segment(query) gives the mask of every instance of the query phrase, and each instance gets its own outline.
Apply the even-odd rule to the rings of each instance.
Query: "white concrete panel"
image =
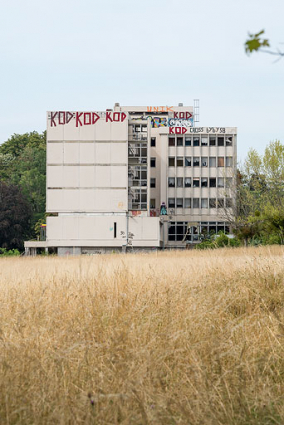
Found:
[[[109,166],[97,166],[95,170],[95,186],[98,187],[110,187],[111,185],[111,167]]]
[[[54,239],[62,239],[62,222],[61,217],[47,217],[47,228],[46,232],[47,240]]]
[[[55,164],[59,164],[63,163],[63,143],[47,143],[47,164],[51,164],[49,163]]]
[[[47,166],[47,187],[63,187],[64,185],[64,183],[63,166]]]
[[[80,162],[81,164],[85,164],[94,163],[95,161],[95,144],[93,143],[80,143],[79,148]]]
[[[95,153],[96,163],[99,164],[109,164],[111,159],[111,153],[110,155],[111,149],[111,144],[109,143],[99,143],[95,144]]]
[[[62,199],[63,197],[62,190],[49,190],[48,188],[47,193],[47,212],[54,212],[61,211],[62,205]]]
[[[127,189],[123,190],[124,189],[120,189],[116,190],[111,190],[111,207],[110,205],[111,210],[110,211],[120,212],[121,211],[126,211],[128,208],[128,196]]]
[[[111,140],[111,127],[112,123],[111,122],[105,123],[107,122],[103,119],[101,119],[96,123],[95,128],[95,140],[103,141],[107,141]]]
[[[64,178],[64,182],[63,187],[68,187],[66,188],[72,187],[70,188],[75,188],[79,187],[79,171],[80,167],[76,166],[64,166],[63,168]]]
[[[80,158],[79,143],[64,143],[64,163],[67,164],[77,164],[80,162]]]
[[[79,190],[75,189],[73,190],[62,190],[63,196],[61,202],[61,211],[74,211],[74,212],[79,210]]]
[[[61,127],[65,128],[64,129],[64,140],[67,141],[73,141],[80,140],[80,128],[75,126],[75,120],[73,119],[72,118],[71,122]]]
[[[66,216],[62,221],[62,238],[65,239],[74,240],[78,240],[79,238],[79,231],[78,224],[79,220],[78,216]]]
[[[80,208],[79,210],[83,212],[92,212],[96,211],[96,201],[95,190],[86,190],[80,189],[79,194],[80,204],[79,202]]]
[[[64,140],[64,126],[62,125],[56,125],[56,127],[50,127],[50,121],[48,121],[47,132],[47,140],[50,141],[59,140]]]
[[[126,166],[114,166],[109,168],[111,168],[111,187],[118,187],[127,188],[128,184],[128,167]]]
[[[95,168],[92,166],[80,166],[79,169],[79,186],[82,187],[94,187],[95,185]]]
[[[114,164],[127,164],[128,162],[128,144],[126,143],[112,143],[111,146],[111,163]]]
[[[93,125],[84,125],[80,127],[79,128],[79,140],[94,140],[95,138],[95,128],[97,125],[99,121],[98,121]],[[89,122],[89,115],[87,112],[86,117],[86,122]],[[80,120],[84,123],[84,118]]]

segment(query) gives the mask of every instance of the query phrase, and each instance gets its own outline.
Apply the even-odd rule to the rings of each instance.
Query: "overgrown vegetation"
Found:
[[[57,258],[0,258],[0,321],[1,325],[0,386],[0,411],[1,425],[16,424],[125,424],[255,425],[284,424],[284,343],[284,279],[283,246],[271,247],[227,249],[204,251],[162,252],[145,255],[112,255],[67,259]]]

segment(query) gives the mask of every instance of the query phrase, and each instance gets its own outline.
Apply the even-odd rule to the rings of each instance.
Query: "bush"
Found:
[[[16,249],[7,250],[6,248],[0,248],[0,256],[20,256],[20,251]]]

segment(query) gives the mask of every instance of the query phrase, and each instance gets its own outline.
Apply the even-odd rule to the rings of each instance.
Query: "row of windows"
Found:
[[[212,178],[202,177],[201,178],[197,177],[184,177],[186,178],[180,177],[169,177],[168,180],[168,187],[209,187],[213,188],[217,187],[222,188],[228,188],[232,187],[232,178],[216,177]]]
[[[213,208],[231,208],[233,204],[232,198],[200,198],[168,198],[168,207],[169,209],[174,208],[200,208],[204,209]]]
[[[229,233],[229,226],[224,222],[207,222],[201,223],[197,226],[190,226],[190,223],[186,222],[170,222],[168,230],[168,241],[180,241],[184,240],[189,241],[197,241],[201,239],[201,235],[210,234],[216,234],[221,231],[227,234]]]
[[[233,137],[231,136],[219,136],[209,135],[211,136],[204,135],[200,136],[196,135],[197,136],[189,136],[181,137],[183,136],[174,137],[170,136],[168,140],[168,145],[171,146],[196,146],[194,147],[201,146],[232,146],[233,144]]]
[[[185,157],[179,156],[177,157],[169,157],[168,160],[168,166],[171,167],[192,167],[190,166],[197,167],[209,167],[217,167],[215,166],[222,167],[232,167],[233,165],[233,158],[232,156],[222,157],[200,157]],[[155,163],[156,165],[156,160]]]

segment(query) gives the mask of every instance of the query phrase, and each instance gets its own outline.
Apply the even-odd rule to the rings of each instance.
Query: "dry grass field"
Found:
[[[74,258],[0,258],[0,424],[169,424],[284,424],[284,249],[280,247],[245,248],[210,251],[161,252],[150,254],[111,255]]]

